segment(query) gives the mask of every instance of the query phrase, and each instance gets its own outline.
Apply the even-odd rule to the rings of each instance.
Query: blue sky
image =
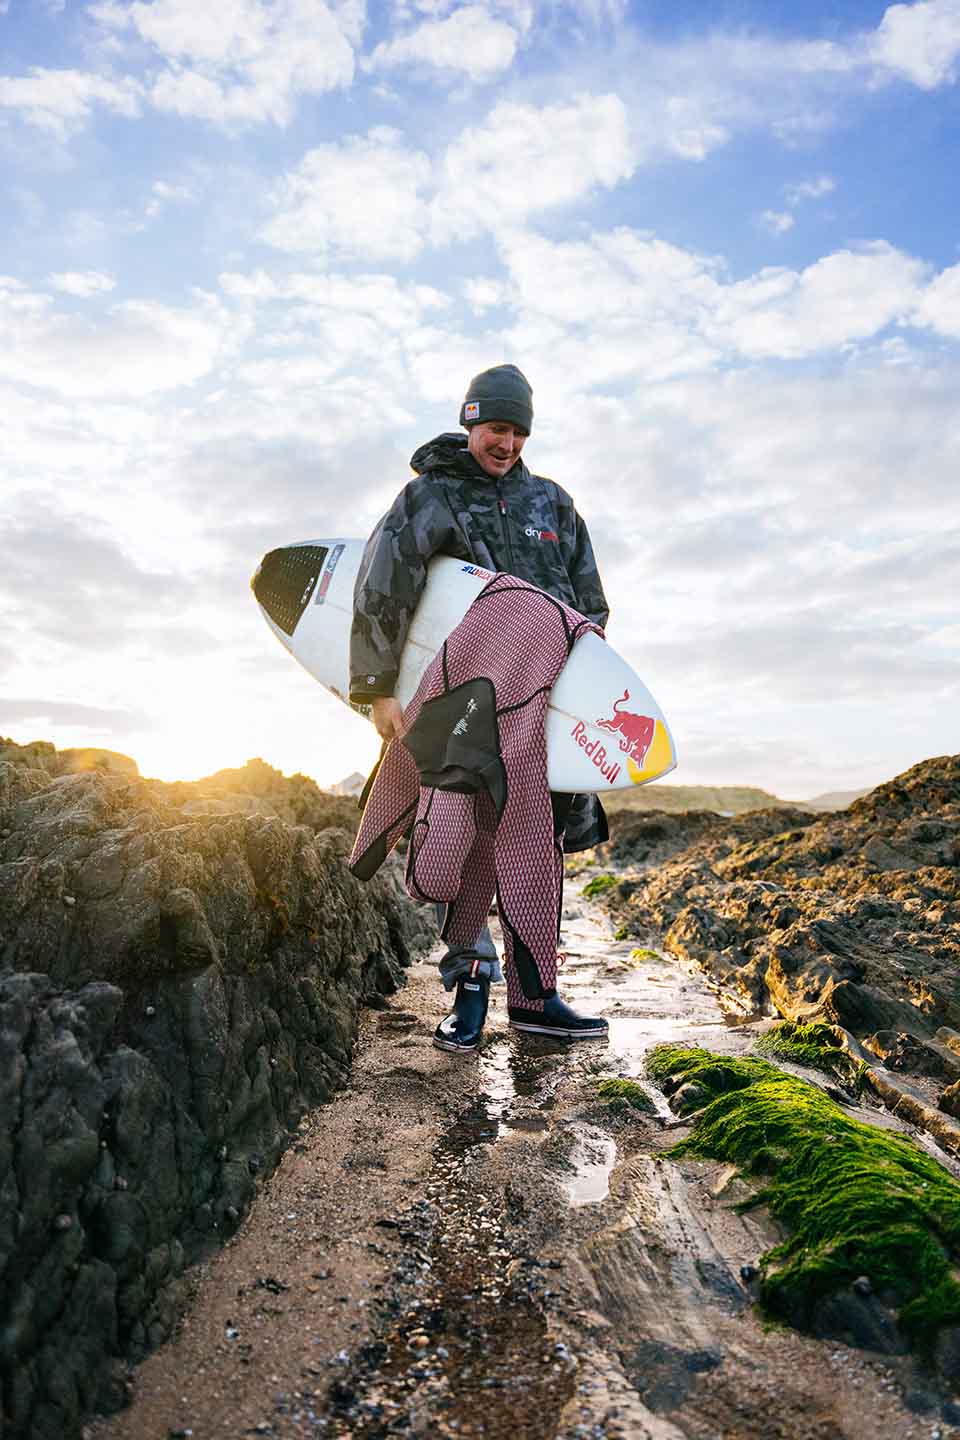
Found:
[[[0,734],[127,750],[148,774],[191,777],[254,755],[330,782],[373,759],[373,732],[320,691],[275,645],[249,599],[248,578],[266,548],[308,536],[366,534],[405,479],[411,450],[455,419],[470,374],[505,359],[521,365],[534,387],[536,420],[525,458],[569,489],[590,526],[613,610],[609,635],[648,680],[678,734],[681,782],[759,783],[790,797],[878,782],[922,758],[958,748],[960,225],[956,173],[960,120],[960,0],[828,5],[409,0],[366,7],[362,0],[136,0],[0,0],[0,440],[5,564],[0,571]]]

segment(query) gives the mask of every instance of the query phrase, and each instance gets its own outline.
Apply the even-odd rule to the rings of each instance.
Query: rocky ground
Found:
[[[699,964],[744,1013],[776,1013],[790,1020],[821,1018],[841,1025],[888,1067],[931,1082],[926,1091],[960,1078],[960,757],[943,757],[922,763],[834,815],[766,810],[728,821],[707,815],[614,817],[613,837],[605,856],[618,878],[603,900],[625,936],[662,938],[671,952]]]
[[[366,1018],[347,1091],[305,1120],[296,1144],[262,1188],[247,1222],[219,1254],[193,1273],[193,1301],[175,1340],[147,1360],[134,1376],[132,1408],[89,1428],[90,1440],[164,1440],[170,1436],[368,1437],[556,1437],[567,1440],[923,1440],[960,1434],[960,1415],[934,1377],[894,1343],[885,1353],[857,1347],[872,1327],[873,1299],[851,1294],[840,1332],[818,1338],[767,1325],[752,1303],[757,1259],[780,1233],[764,1212],[736,1213],[743,1186],[727,1164],[671,1159],[667,1153],[689,1129],[649,1084],[652,1113],[614,1113],[597,1095],[602,1077],[642,1075],[644,1053],[666,1037],[735,1055],[749,1050],[765,1023],[731,1024],[697,967],[655,951],[638,960],[593,907],[570,895],[564,928],[566,992],[610,1016],[611,1041],[567,1045],[510,1034],[499,998],[479,1057],[454,1057],[431,1048],[430,1033],[445,1006],[430,963],[412,966],[403,990]],[[883,1110],[868,1102],[852,1111],[896,1127]]]
[[[97,1440],[164,1440],[173,1436],[519,1436],[603,1440],[913,1440],[960,1435],[960,1328],[945,1324],[935,1352],[911,1354],[890,1297],[863,1275],[816,1311],[805,1334],[770,1325],[756,1305],[763,1255],[785,1235],[766,1207],[738,1210],[757,1185],[729,1163],[674,1154],[699,1121],[646,1077],[645,1056],[661,1042],[747,1057],[778,1016],[829,1019],[869,1082],[861,1089],[786,1061],[781,1064],[837,1096],[845,1115],[905,1134],[956,1175],[960,1130],[949,1115],[960,1037],[954,1043],[960,758],[927,762],[836,816],[767,811],[728,820],[711,814],[614,816],[612,840],[572,878],[564,917],[562,993],[610,1018],[611,1040],[568,1046],[511,1034],[499,999],[478,1057],[450,1057],[429,1044],[444,998],[429,963],[400,968],[425,941],[388,875],[380,891],[343,879],[344,834],[324,828],[321,792],[255,764],[190,793],[148,783],[92,757],[27,764],[0,754],[0,954],[20,1009],[0,1031],[16,1066],[2,1203],[5,1435],[68,1435],[83,1405],[132,1403],[86,1429]],[[251,1093],[257,1073],[270,1100],[255,1137],[231,1133],[232,1096]],[[635,1109],[600,1093],[604,1079],[638,1080],[647,1108]],[[118,1126],[116,1074],[147,1076]],[[152,1244],[156,1208],[188,1238]],[[152,1193],[149,1175],[176,1175],[175,1195]],[[359,1000],[367,1003],[352,1067],[347,1066]],[[167,1331],[187,1301],[175,1338],[133,1366]],[[43,1056],[45,1084],[28,1086],[32,1053]],[[98,1370],[86,1331],[105,1336]],[[280,816],[296,803],[301,824]]]

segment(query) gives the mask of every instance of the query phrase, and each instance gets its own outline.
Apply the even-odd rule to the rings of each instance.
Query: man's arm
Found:
[[[390,738],[399,726],[399,705],[392,700],[409,625],[425,585],[429,560],[445,548],[452,536],[452,517],[432,489],[417,479],[406,486],[372,534],[365,549],[354,590],[354,613],[350,646],[350,700],[373,705],[375,727],[384,738]]]
[[[606,626],[609,616],[609,608],[604,592],[587,526],[574,509],[574,545],[570,573],[577,597],[577,609],[602,627]]]

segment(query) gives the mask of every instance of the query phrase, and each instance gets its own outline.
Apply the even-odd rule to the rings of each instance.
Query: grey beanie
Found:
[[[533,412],[531,387],[522,372],[513,364],[503,364],[486,370],[475,376],[471,381],[461,408],[459,423],[465,428],[495,420],[508,421],[529,434],[532,428]]]

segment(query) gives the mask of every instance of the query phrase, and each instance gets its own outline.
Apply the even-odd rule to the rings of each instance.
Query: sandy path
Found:
[[[629,946],[613,942],[604,919],[573,897],[565,916],[563,994],[610,1017],[611,1040],[570,1046],[510,1034],[500,990],[480,1057],[451,1057],[429,1043],[445,1000],[431,965],[413,966],[408,984],[386,1009],[365,1015],[350,1085],[334,1102],[306,1118],[299,1141],[265,1182],[239,1234],[193,1274],[194,1296],[177,1336],[136,1371],[131,1408],[87,1428],[95,1440],[167,1440],[171,1437],[465,1436],[564,1437],[574,1440],[906,1440],[955,1435],[907,1359],[873,1356],[761,1326],[739,1274],[772,1240],[764,1220],[736,1216],[723,1166],[667,1161],[663,1152],[682,1134],[655,1120],[615,1122],[595,1103],[596,1074],[639,1074],[644,1050],[660,1039],[685,1039],[732,1051],[748,1048],[752,1032],[727,1024],[703,978],[665,959],[631,962]]]

